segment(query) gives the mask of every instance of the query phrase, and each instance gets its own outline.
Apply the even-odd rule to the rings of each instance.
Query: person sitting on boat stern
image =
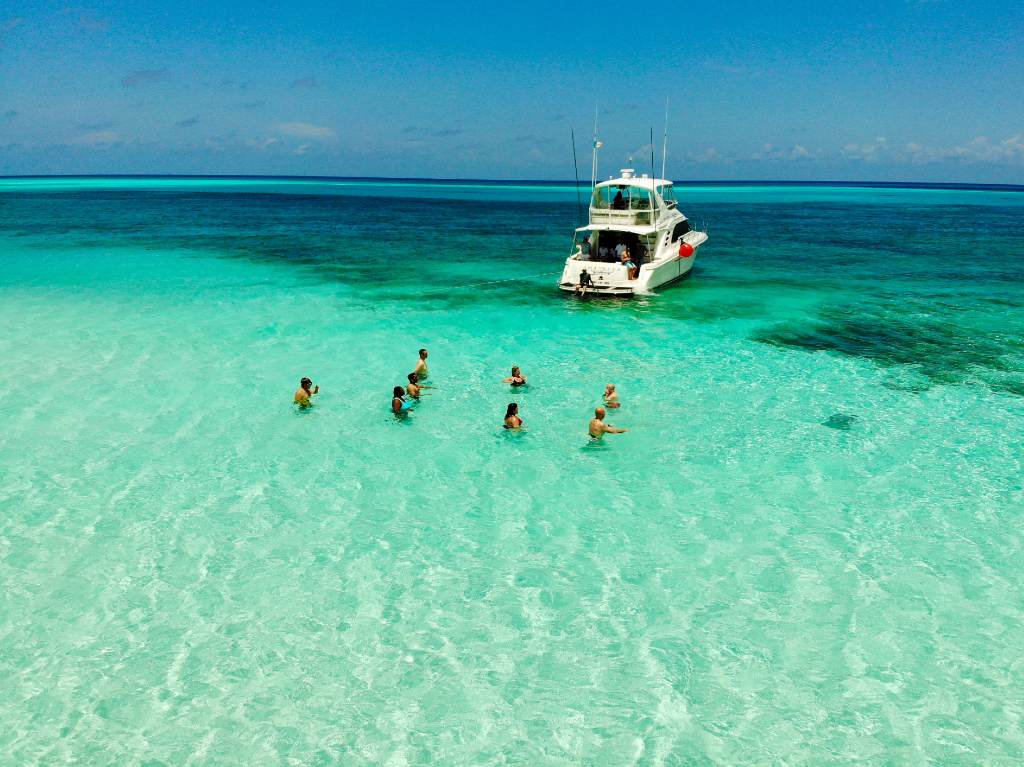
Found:
[[[404,415],[408,413],[414,405],[413,402],[404,400],[405,390],[400,386],[395,386],[393,390],[393,398],[391,404],[392,412],[396,415]]]
[[[523,421],[518,414],[518,406],[516,402],[508,404],[504,420],[504,429],[509,430],[516,430],[521,429],[523,425]]]
[[[629,248],[628,247],[623,250],[621,258],[623,264],[626,268],[628,273],[628,277],[631,281],[637,279],[639,269],[638,268],[632,259]]]
[[[510,383],[513,387],[517,387],[525,385],[528,379],[522,374],[519,366],[512,366],[511,372],[511,376],[503,379],[503,383]]]
[[[315,395],[319,393],[319,385],[313,387],[311,379],[307,377],[303,377],[300,382],[300,386],[294,395],[294,403],[303,408],[307,408],[311,406],[311,396]]]
[[[594,286],[591,276],[586,269],[582,269],[579,276],[579,283],[575,286],[574,293],[579,297],[585,296],[587,288],[593,288]]]

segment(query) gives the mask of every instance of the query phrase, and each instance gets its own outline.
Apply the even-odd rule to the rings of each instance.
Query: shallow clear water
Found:
[[[993,191],[728,187],[681,189],[682,209],[711,232],[691,279],[648,300],[575,302],[552,288],[576,218],[575,191],[558,187],[331,183],[5,180],[0,186],[0,680],[0,763],[389,764],[1014,763],[1024,758],[1024,624],[1022,518],[1024,507],[1024,194]],[[403,424],[387,414],[390,389],[413,367],[419,346],[430,348],[432,396]],[[617,382],[624,406],[608,420],[631,430],[594,447],[586,439],[587,416],[608,381]],[[323,385],[317,406],[300,414],[289,403],[302,374]],[[504,434],[500,420],[509,401],[519,401],[527,432]],[[531,380],[515,394],[499,381],[516,362]]]

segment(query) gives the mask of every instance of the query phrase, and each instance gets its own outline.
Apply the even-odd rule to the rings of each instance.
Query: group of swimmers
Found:
[[[397,416],[403,416],[411,410],[420,400],[424,394],[423,390],[427,388],[433,388],[423,383],[429,375],[429,368],[427,362],[429,354],[427,349],[422,348],[418,351],[419,356],[413,372],[407,375],[408,384],[404,387],[400,386],[394,386],[391,404],[391,411]]]
[[[408,383],[405,387],[395,386],[392,393],[391,410],[396,417],[405,417],[426,393],[423,389],[434,388],[424,383],[429,375],[428,359],[429,353],[427,349],[421,347],[414,371],[407,375]],[[589,433],[592,439],[600,439],[605,434],[625,433],[627,429],[618,428],[605,423],[606,411],[605,407],[598,406],[595,410],[594,416],[589,423]],[[319,393],[319,385],[314,386],[309,377],[303,377],[300,382],[300,386],[294,395],[294,403],[304,410],[312,405],[311,398]],[[503,429],[514,431],[522,430],[525,426],[523,420],[519,415],[517,402],[508,403],[503,423]],[[514,388],[525,386],[528,380],[519,366],[513,365],[509,376],[501,380]],[[606,408],[616,409],[621,406],[615,384],[608,384],[605,388],[603,398]]]

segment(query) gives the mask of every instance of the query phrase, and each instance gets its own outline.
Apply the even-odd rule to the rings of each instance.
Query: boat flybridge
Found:
[[[620,176],[594,185],[589,211],[589,224],[575,230],[572,252],[566,261],[559,283],[560,290],[584,295],[591,294],[628,296],[645,293],[684,277],[692,268],[697,250],[707,239],[706,233],[692,229],[689,220],[678,210],[672,182],[643,175],[636,177],[634,169],[623,169]]]

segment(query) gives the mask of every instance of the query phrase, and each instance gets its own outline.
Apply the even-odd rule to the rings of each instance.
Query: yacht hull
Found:
[[[587,261],[572,256],[567,260],[558,284],[559,289],[568,293],[576,293],[581,273],[586,270],[590,278],[591,286],[586,289],[586,295],[619,296],[643,295],[677,282],[688,275],[692,269],[700,246],[708,238],[702,233],[695,233],[692,256],[679,257],[676,250],[669,256],[641,266],[636,279],[630,279],[626,268],[620,264],[609,264]]]

